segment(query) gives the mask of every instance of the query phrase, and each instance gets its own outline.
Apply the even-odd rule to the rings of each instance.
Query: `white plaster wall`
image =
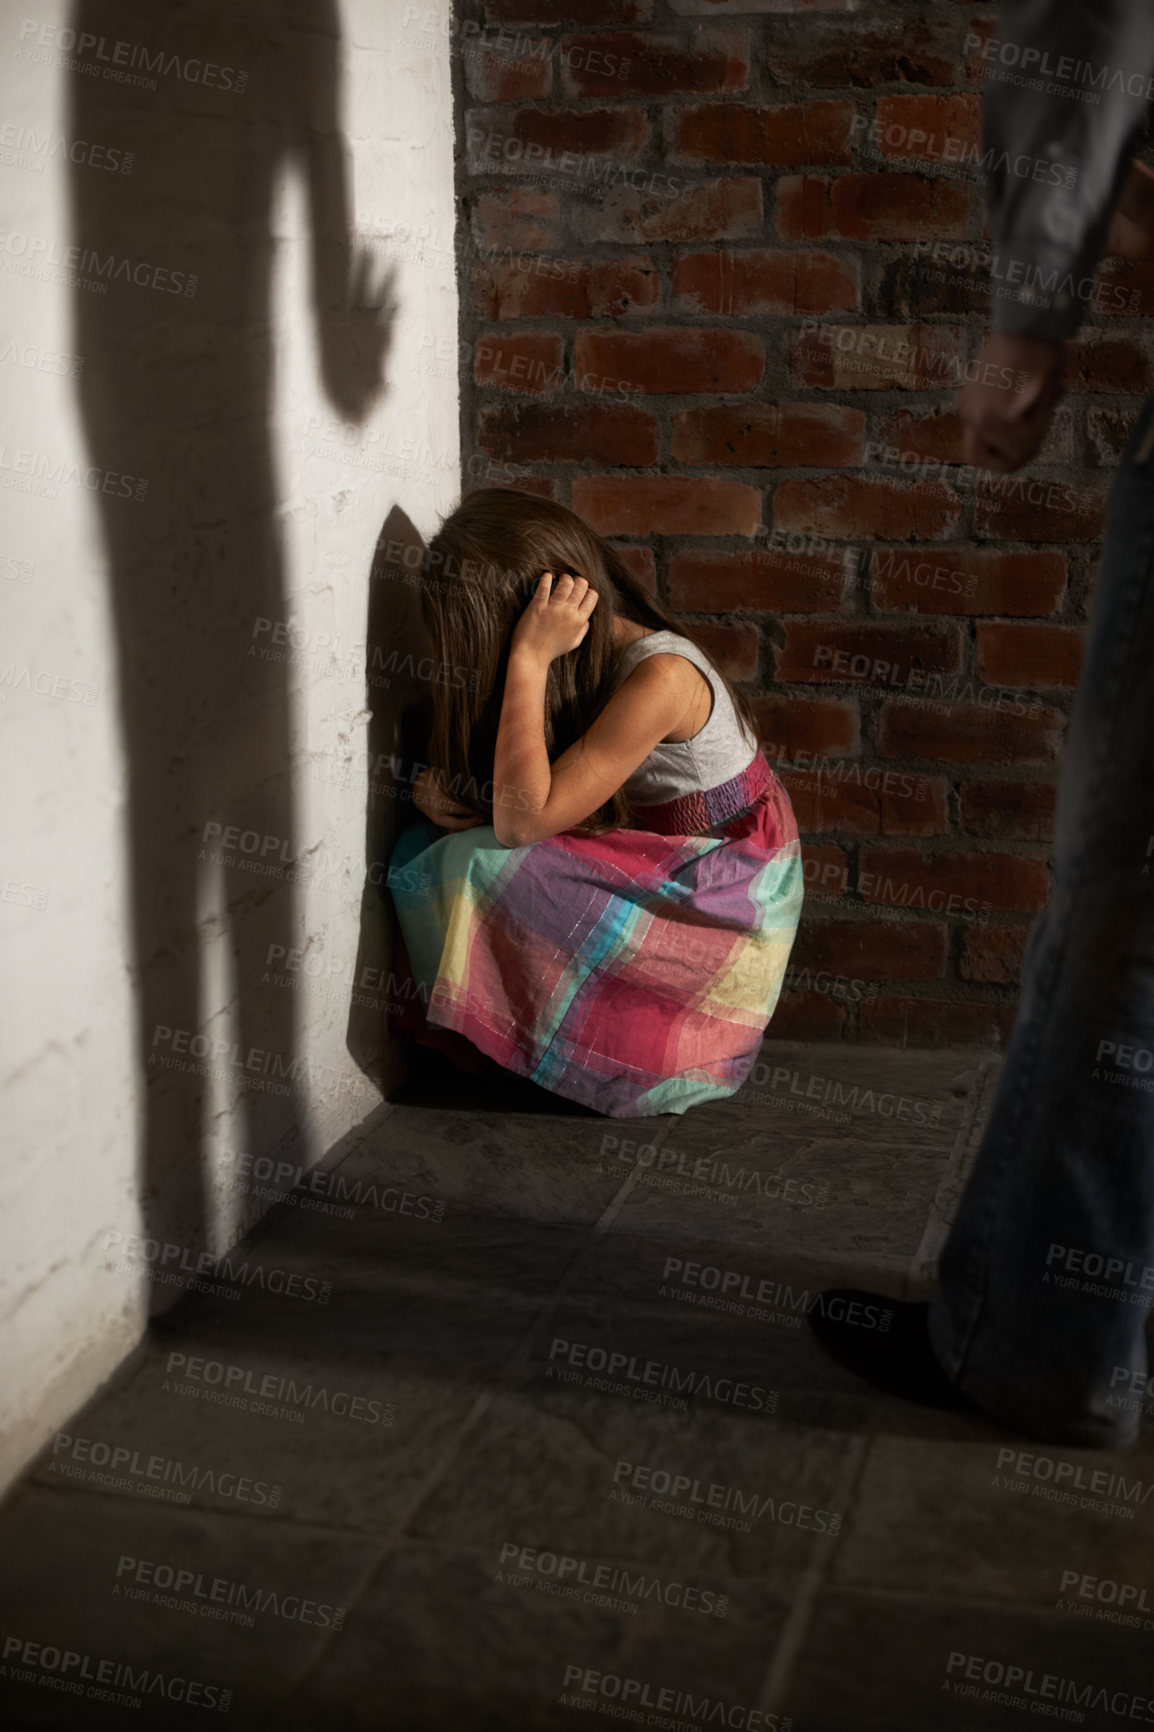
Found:
[[[5,1154],[0,1260],[3,1373],[0,1382],[0,1483],[6,1481],[130,1351],[163,1295],[142,1261],[118,1268],[108,1249],[141,1232],[142,1059],[135,1022],[125,838],[126,764],[116,697],[119,668],[98,502],[82,480],[63,481],[52,498],[18,490],[28,451],[83,469],[91,462],[78,406],[73,294],[66,285],[20,275],[32,235],[66,247],[71,236],[66,164],[47,154],[38,169],[0,160],[0,518],[0,739],[5,781],[0,813],[0,1116]],[[386,392],[360,428],[346,431],[320,385],[317,337],[309,303],[308,209],[299,173],[286,165],[274,203],[272,428],[277,515],[295,638],[307,651],[289,664],[298,854],[320,868],[301,894],[283,943],[311,959],[293,995],[306,1073],[295,1152],[308,1165],[381,1098],[347,1052],[348,985],[358,954],[366,860],[365,696],[363,654],[372,551],[383,520],[399,506],[427,537],[459,486],[455,365],[430,378],[428,356],[456,354],[457,307],[452,265],[453,191],[447,0],[422,0],[421,12],[372,0],[343,0],[341,106],[357,231],[395,271]],[[213,1085],[200,1154],[173,1147],[174,1183],[184,1161],[201,1159],[207,1210],[172,1230],[191,1251],[225,1252],[266,1205],[235,1186],[237,1155],[244,1142],[234,1077]],[[69,71],[28,55],[18,10],[0,24],[0,124],[64,137],[69,123]],[[197,890],[202,1035],[228,1037],[235,1008],[220,879],[205,864]],[[269,765],[246,760],[243,741],[229,761],[239,811]],[[60,0],[45,0],[35,17],[50,34],[70,21]],[[154,42],[165,14],[137,6],[140,39]],[[269,1123],[267,1149],[277,1146],[286,1128]],[[336,640],[336,660],[316,639]]]

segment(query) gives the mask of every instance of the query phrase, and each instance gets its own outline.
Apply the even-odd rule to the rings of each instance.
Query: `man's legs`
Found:
[[[1054,893],[1029,935],[1019,1010],[989,1125],[940,1263],[940,1293],[929,1312],[930,1339],[938,1359],[960,1390],[980,1407],[1010,1424],[1068,1445],[1127,1443],[1137,1431],[1129,1380],[1146,1376],[1146,1309],[1154,1300],[1154,401],[1151,397],[1140,417],[1114,486],[1101,567],[1090,614],[1085,665],[1063,757],[1058,802]]]

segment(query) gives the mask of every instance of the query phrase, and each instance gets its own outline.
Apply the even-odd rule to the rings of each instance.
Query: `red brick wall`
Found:
[[[774,1033],[926,1044],[1002,1041],[1012,1020],[1025,931],[1047,898],[1054,781],[1074,686],[1107,484],[1141,395],[1154,389],[1154,344],[1140,318],[1154,302],[1150,272],[1105,267],[1071,361],[1070,391],[1038,464],[1006,486],[961,469],[956,387],[977,353],[988,303],[975,36],[991,29],[991,15],[956,2],[906,12],[714,0],[493,0],[463,10],[454,28],[460,123],[463,428],[469,480],[517,481],[569,504],[623,547],[675,608],[701,624],[727,671],[758,693],[764,740],[791,793],[805,841],[810,893]]]

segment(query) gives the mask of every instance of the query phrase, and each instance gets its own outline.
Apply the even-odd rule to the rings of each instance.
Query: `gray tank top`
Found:
[[[641,660],[655,654],[676,654],[691,662],[709,683],[713,698],[711,713],[702,728],[689,741],[659,743],[623,786],[626,799],[637,805],[658,804],[718,786],[745,771],[759,752],[759,743],[747,734],[726,688],[704,653],[688,639],[672,631],[657,631],[626,646],[618,663],[617,684],[623,682]]]

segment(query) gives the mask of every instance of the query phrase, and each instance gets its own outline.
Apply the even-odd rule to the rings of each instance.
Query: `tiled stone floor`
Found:
[[[375,1728],[549,1729],[613,1723],[829,1732],[969,1732],[1036,1721],[1064,1700],[1044,1674],[1107,1693],[1108,1706],[1065,1707],[1065,1721],[1115,1728],[1154,1690],[1149,1633],[1070,1610],[1066,1571],[1154,1591],[1154,1556],[1145,1506],[1059,1507],[999,1463],[999,1449],[1045,1450],[979,1419],[924,1412],[878,1397],[822,1358],[799,1322],[806,1295],[831,1282],[866,1282],[897,1296],[922,1294],[990,1099],[997,1062],[980,1052],[914,1053],[773,1044],[759,1082],[725,1105],[643,1123],[602,1120],[531,1090],[428,1075],[364,1123],[332,1156],[329,1190],[281,1204],[236,1254],[241,1296],[187,1295],[0,1507],[4,1728],[110,1728],[222,1724],[212,1691],[231,1691],[225,1725],[282,1732]],[[686,1286],[680,1270],[694,1264],[767,1288],[762,1317],[700,1304],[721,1273]],[[1150,1486],[1154,1463],[1148,1443],[1123,1456],[1051,1452]],[[1000,1702],[963,1674],[988,1662],[991,1681],[1016,1668]],[[843,1105],[823,1118],[801,1112],[838,1082]],[[663,1388],[672,1368],[695,1376],[693,1395]],[[301,1293],[270,1292],[294,1273]]]

